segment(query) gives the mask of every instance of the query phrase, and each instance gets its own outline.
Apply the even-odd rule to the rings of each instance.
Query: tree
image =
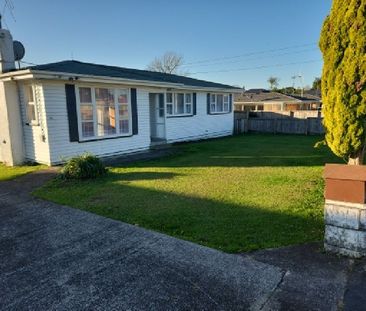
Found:
[[[336,155],[347,160],[349,164],[362,164],[365,151],[366,127],[366,20],[366,0],[334,0],[332,6],[330,14],[324,21],[319,44],[323,55],[324,64],[322,74],[322,95],[324,118],[323,123],[326,131],[325,142]]]
[[[278,88],[279,84],[279,78],[272,76],[270,76],[267,81],[269,83],[271,91],[272,90],[274,90]]]
[[[165,54],[160,57],[155,58],[147,67],[148,70],[153,71],[166,73],[171,74],[187,74],[185,73],[179,72],[179,68],[182,66],[183,62],[183,56],[178,54],[174,52],[166,52]]]
[[[319,91],[321,90],[321,78],[317,77],[316,77],[313,82],[312,87],[311,89]]]

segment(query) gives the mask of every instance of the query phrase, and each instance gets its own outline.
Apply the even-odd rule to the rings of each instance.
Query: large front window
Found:
[[[168,92],[170,93],[166,93],[166,107],[167,115],[173,116],[174,115],[192,115],[192,110],[193,112],[192,105],[193,104],[192,97],[192,93],[172,93]]]
[[[104,88],[84,87],[79,87],[79,117],[81,125],[81,137],[84,139],[100,138],[114,136],[122,136],[131,134],[129,92],[127,89]]]

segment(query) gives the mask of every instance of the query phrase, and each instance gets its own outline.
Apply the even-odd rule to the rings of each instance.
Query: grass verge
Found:
[[[338,161],[326,148],[314,149],[314,143],[322,138],[313,136],[265,135],[253,134],[178,145],[174,147],[179,151],[178,155],[147,162],[140,162],[118,167],[112,167],[107,175],[100,179],[85,181],[76,181],[54,180],[36,191],[35,195],[42,198],[164,233],[228,252],[240,252],[321,240],[323,236],[323,190],[322,171],[325,163]]]

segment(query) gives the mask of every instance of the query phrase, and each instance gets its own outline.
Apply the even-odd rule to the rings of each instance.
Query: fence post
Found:
[[[276,134],[277,128],[276,130],[277,126],[277,118],[274,118],[273,121],[273,134]]]
[[[305,121],[305,135],[308,135],[309,123],[309,118],[306,118]]]

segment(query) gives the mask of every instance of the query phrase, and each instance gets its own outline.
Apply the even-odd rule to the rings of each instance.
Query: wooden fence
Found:
[[[254,117],[267,119],[268,118],[280,119],[283,118],[297,118],[301,119],[312,118],[323,118],[322,113],[321,111],[313,110],[297,110],[295,111],[264,111],[250,111],[249,113],[249,117]]]
[[[322,118],[315,118],[311,117],[305,119],[289,118],[280,118],[276,119],[272,118],[245,118],[235,117],[235,125],[234,132],[237,134],[249,132],[256,132],[269,133],[300,134],[311,135],[322,134],[324,133],[324,129],[322,125]]]

